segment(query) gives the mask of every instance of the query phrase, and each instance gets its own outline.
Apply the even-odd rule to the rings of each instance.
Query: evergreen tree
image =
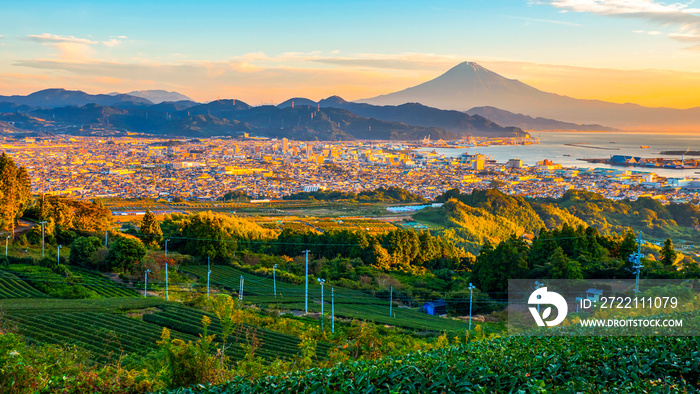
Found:
[[[677,257],[677,253],[674,249],[671,239],[667,239],[665,242],[663,247],[660,252],[661,257],[661,261],[664,266],[671,266],[675,261]]]
[[[19,219],[30,202],[31,194],[31,180],[25,168],[16,166],[13,160],[3,152],[0,156],[0,229],[5,229],[12,233],[14,229],[15,222]]]
[[[146,245],[153,248],[158,248],[163,237],[163,233],[161,228],[154,214],[150,210],[146,210],[146,212],[141,222],[140,231],[143,236],[143,240]]]
[[[638,246],[636,241],[634,232],[629,228],[625,235],[619,248],[619,256],[623,261],[627,261],[627,260],[632,253],[637,252]]]
[[[564,253],[562,248],[558,246],[550,258],[551,270],[551,277],[554,279],[582,279],[583,277],[581,270],[581,266],[578,261],[569,259]]]

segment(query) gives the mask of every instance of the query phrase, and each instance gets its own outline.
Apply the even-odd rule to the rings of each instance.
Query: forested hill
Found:
[[[496,244],[512,235],[537,234],[542,228],[553,229],[567,225],[572,227],[591,226],[603,234],[622,233],[630,228],[656,238],[691,239],[700,237],[700,212],[697,206],[688,203],[663,205],[659,201],[642,197],[635,201],[624,200],[614,201],[592,192],[571,190],[558,199],[533,199],[507,195],[497,190],[475,190],[470,194],[464,194],[453,188],[435,200],[446,203],[440,208],[429,208],[416,213],[415,218],[443,226],[442,236],[475,253],[487,241]]]

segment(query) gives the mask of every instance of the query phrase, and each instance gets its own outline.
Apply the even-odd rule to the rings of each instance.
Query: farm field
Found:
[[[11,315],[11,319],[16,322],[20,333],[31,342],[68,345],[75,345],[90,351],[95,357],[96,361],[103,362],[116,359],[125,354],[135,354],[142,355],[157,348],[157,343],[160,339],[162,330],[161,326],[116,313],[102,312],[47,312],[39,314],[24,313],[19,315]],[[186,341],[198,339],[193,335],[172,330],[171,335],[173,339],[181,339]]]
[[[216,334],[214,341],[220,343],[222,330],[218,320],[214,314],[191,308],[180,306],[166,306],[159,312],[144,315],[144,321],[152,323],[198,337],[202,332],[201,319],[206,315],[211,319],[212,323],[208,330],[209,334]],[[239,341],[231,350],[235,356],[243,356],[245,352],[241,345],[246,344],[246,333],[254,333],[262,345],[254,354],[269,360],[279,359],[290,359],[300,355],[299,345],[302,341],[295,337],[247,324],[241,324],[241,331]],[[326,360],[331,346],[325,343],[319,343],[316,348],[319,359]],[[228,338],[229,345],[233,342],[234,338]]]
[[[379,390],[413,393],[436,392],[618,392],[630,393],[647,392],[695,392],[700,378],[700,367],[697,361],[697,353],[689,350],[700,347],[700,339],[695,337],[531,337],[508,336],[397,357],[389,357],[370,361],[348,362],[329,368],[307,370],[279,376],[268,376],[253,380],[237,378],[224,385],[175,390],[170,392],[191,394],[218,392],[256,393],[269,392],[375,392]]]
[[[0,270],[0,279],[4,276],[11,276],[23,283],[25,287],[30,287],[36,290],[33,296],[38,297],[54,294],[61,294],[61,298],[133,297],[138,296],[136,292],[122,285],[117,284],[98,272],[74,266],[69,267],[70,275],[65,276],[54,273],[51,269],[32,265],[12,264],[5,268]],[[24,296],[15,298],[27,298],[32,297],[29,293]]]
[[[27,284],[27,282],[8,270],[0,270],[0,299],[25,298],[40,298],[47,297],[47,295],[39,291]]]
[[[362,291],[342,288],[335,288],[334,300],[336,317],[365,320],[412,329],[441,331],[462,330],[467,328],[466,324],[460,321],[432,316],[426,314],[414,309],[392,307],[392,316],[389,316],[389,295],[376,296]],[[211,284],[233,291],[238,293],[241,275],[245,278],[243,292],[243,301],[265,308],[271,305],[283,309],[304,310],[304,300],[305,288],[302,283],[298,285],[277,280],[277,299],[273,292],[273,276],[261,277],[227,266],[220,266],[216,265],[211,267],[212,273],[210,277]],[[321,287],[317,283],[309,284],[309,312],[321,312]],[[206,279],[207,266],[180,266],[180,270]],[[324,314],[330,318],[331,308],[331,291],[330,286],[324,286]]]
[[[202,333],[201,319],[204,315],[209,316],[212,322],[208,335],[217,334],[215,342],[221,343],[221,328],[216,315],[154,298],[113,298],[88,300],[30,299],[7,300],[0,302],[0,307],[5,311],[6,317],[29,342],[36,343],[75,345],[90,351],[98,362],[113,360],[124,354],[143,355],[156,348],[164,326],[170,329],[172,339],[181,339],[185,341],[197,341]],[[248,335],[255,333],[261,345],[255,354],[267,360],[282,359],[292,359],[300,354],[300,338],[249,325],[243,323],[238,342],[230,349],[232,357],[242,357],[245,353],[243,346],[248,343]],[[317,349],[318,359],[327,360],[330,344],[318,343]],[[235,341],[229,337],[229,344]]]

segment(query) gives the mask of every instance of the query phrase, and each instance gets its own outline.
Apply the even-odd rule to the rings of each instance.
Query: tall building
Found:
[[[289,148],[289,142],[287,138],[283,138],[282,143],[282,151],[285,155],[286,154]]]

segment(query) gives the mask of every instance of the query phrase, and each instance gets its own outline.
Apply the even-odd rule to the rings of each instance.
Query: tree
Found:
[[[495,249],[491,249],[491,244],[485,244],[477,258],[472,277],[475,286],[488,293],[499,293],[508,292],[508,279],[517,279],[524,278],[528,270],[528,250],[527,245],[518,237],[512,235],[509,239],[502,241]]]
[[[31,180],[25,168],[16,166],[13,160],[3,152],[0,156],[0,229],[4,229],[13,232],[16,220],[20,218],[27,207],[31,197]]]
[[[627,261],[627,260],[631,254],[637,251],[638,246],[636,241],[634,232],[630,229],[628,229],[621,244],[619,248],[619,256],[623,261]]]
[[[75,200],[54,196],[41,196],[35,205],[28,210],[27,215],[37,219],[50,221],[52,229],[54,225],[65,230],[71,229],[88,232],[102,232],[108,230],[112,224],[112,212],[107,208],[98,200],[91,202]]]
[[[248,196],[246,192],[242,190],[236,190],[234,191],[229,191],[222,196],[223,201],[230,201],[235,200],[239,202],[243,201],[246,202],[250,200],[251,198],[252,197]]]
[[[146,254],[146,246],[139,240],[134,238],[118,237],[110,246],[106,260],[107,268],[111,270],[130,271],[134,271],[142,261]]]
[[[93,236],[88,237],[80,237],[74,240],[71,245],[70,254],[70,261],[75,264],[82,265],[86,265],[95,266],[94,262],[92,258],[94,253],[98,251],[102,245],[102,241],[98,238]]]
[[[146,245],[153,248],[158,248],[163,237],[163,233],[161,228],[154,214],[150,210],[146,210],[146,212],[141,222],[140,231],[143,236],[143,240]]]
[[[674,264],[677,257],[677,253],[674,249],[673,243],[672,243],[671,239],[667,239],[665,242],[663,247],[660,252],[661,257],[661,261],[664,266],[670,266]]]
[[[550,259],[551,269],[551,277],[554,279],[582,279],[583,277],[581,270],[581,266],[578,261],[569,259],[564,253],[563,249],[561,247],[557,247],[552,255]]]

